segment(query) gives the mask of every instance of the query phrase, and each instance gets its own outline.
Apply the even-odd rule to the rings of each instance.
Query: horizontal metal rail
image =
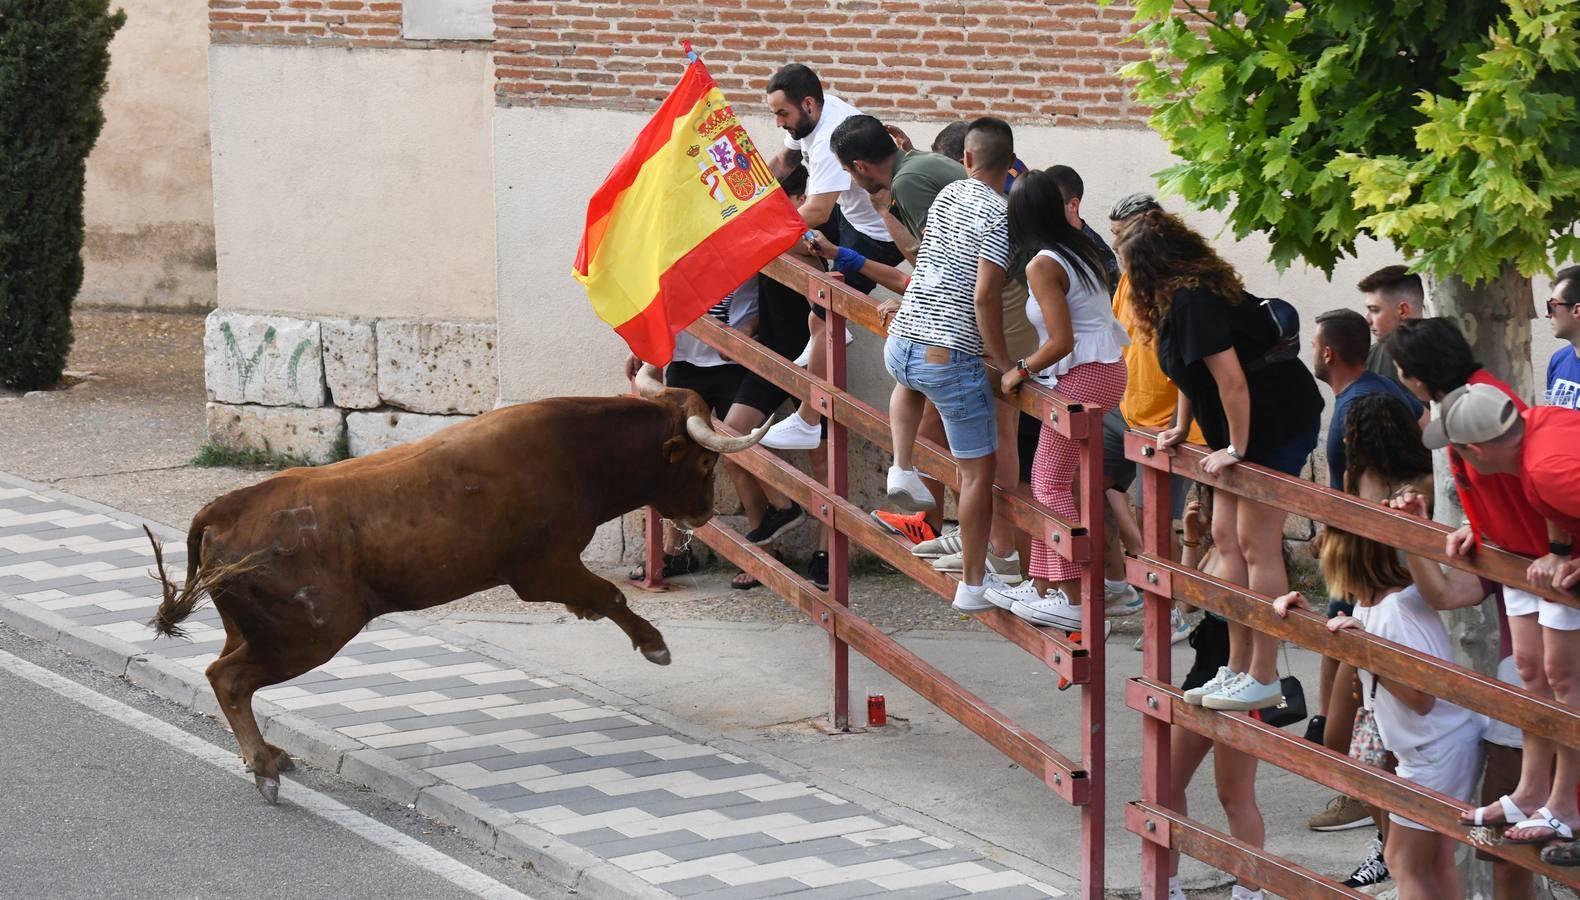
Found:
[[[737,566],[771,587],[826,631],[840,639],[1033,774],[1066,801],[1077,806],[1089,801],[1090,785],[1087,773],[1053,748],[905,647],[847,608],[827,599],[827,595],[796,575],[766,551],[747,542],[741,534],[713,520],[695,534]]]
[[[1139,801],[1133,801],[1126,806],[1125,815],[1126,828],[1151,844],[1174,850],[1203,861],[1278,896],[1308,900],[1350,900],[1369,896],[1279,857],[1275,856],[1164,807]]]
[[[1137,677],[1126,685],[1127,706],[1143,714],[1181,727],[1377,807],[1393,812],[1426,826],[1439,833],[1570,886],[1580,887],[1580,870],[1552,866],[1540,860],[1538,845],[1491,844],[1474,844],[1469,838],[1469,828],[1458,823],[1458,813],[1466,807],[1462,801],[1426,788],[1246,716],[1227,715],[1186,703],[1179,689]],[[1259,877],[1247,872],[1240,872],[1245,877]]]

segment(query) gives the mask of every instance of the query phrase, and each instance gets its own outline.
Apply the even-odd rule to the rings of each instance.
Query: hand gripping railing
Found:
[[[1138,429],[1126,436],[1126,456],[1143,466],[1144,554],[1128,560],[1128,580],[1146,593],[1143,617],[1143,675],[1125,685],[1127,705],[1143,714],[1143,798],[1126,806],[1126,827],[1142,837],[1142,899],[1166,900],[1169,851],[1174,849],[1289,898],[1365,897],[1283,858],[1250,847],[1171,809],[1170,726],[1177,725],[1390,812],[1398,813],[1466,844],[1469,831],[1456,820],[1463,803],[1251,719],[1187,704],[1170,680],[1169,625],[1171,603],[1177,598],[1277,637],[1572,747],[1580,747],[1580,713],[1454,664],[1357,631],[1328,632],[1322,616],[1296,609],[1283,619],[1273,612],[1271,599],[1170,561],[1170,475],[1176,473],[1238,496],[1273,505],[1425,558],[1451,564],[1498,582],[1580,607],[1578,598],[1531,585],[1525,577],[1527,558],[1485,546],[1471,563],[1446,556],[1447,527],[1297,478],[1243,462],[1215,476],[1201,472],[1204,448],[1186,445],[1169,455],[1155,450],[1155,435]],[[1536,847],[1499,844],[1479,849],[1573,887],[1580,887],[1580,870],[1557,868],[1541,861]]]
[[[1104,641],[1073,639],[1059,630],[1038,628],[998,608],[976,614],[977,619],[1082,690],[1080,761],[1069,759],[849,609],[849,563],[851,539],[948,602],[953,597],[955,579],[938,572],[878,526],[867,513],[849,499],[849,443],[851,432],[892,452],[888,417],[846,391],[845,323],[849,321],[880,335],[888,333],[876,302],[825,273],[787,255],[772,261],[763,273],[804,293],[809,302],[828,310],[825,334],[828,377],[818,379],[747,337],[705,316],[688,329],[690,333],[798,398],[808,398],[828,421],[828,484],[819,483],[761,447],[731,456],[733,462],[792,498],[833,531],[829,553],[829,588],[822,591],[717,519],[697,531],[695,536],[806,614],[828,633],[831,663],[829,728],[849,731],[848,648],[856,650],[1040,779],[1058,796],[1082,809],[1082,897],[1097,900],[1103,893],[1104,763]],[[1103,533],[1101,410],[1066,401],[1055,392],[1029,382],[1016,396],[1001,398],[1083,445],[1081,473],[1076,489],[1080,523],[1065,521],[1034,500],[1023,486],[995,484],[999,508],[1017,529],[1042,537],[1055,552],[1084,566],[1082,635],[1102,635],[1104,618],[1101,541]],[[961,482],[954,461],[943,448],[919,438],[915,456],[919,468],[956,490]],[[662,569],[653,515],[650,509],[647,571],[650,581]],[[988,370],[996,385],[1000,373]]]

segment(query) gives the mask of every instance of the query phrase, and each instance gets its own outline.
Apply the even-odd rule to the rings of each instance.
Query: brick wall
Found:
[[[801,61],[817,70],[828,88],[875,115],[947,120],[990,112],[1013,121],[1049,125],[1138,126],[1146,116],[1114,74],[1123,65],[1146,54],[1138,45],[1120,43],[1131,31],[1128,3],[1102,8],[1093,0],[1026,2],[911,0],[711,0],[707,3],[648,0],[497,0],[495,7],[497,95],[500,104],[649,108],[666,94],[685,64],[678,41],[690,37],[726,94],[738,102],[758,96],[772,71],[785,61]]]
[[[402,38],[403,3],[398,0],[209,0],[210,39],[213,44],[248,44],[372,48],[410,48],[417,49],[441,47],[488,48],[488,41],[456,41],[410,40]]]

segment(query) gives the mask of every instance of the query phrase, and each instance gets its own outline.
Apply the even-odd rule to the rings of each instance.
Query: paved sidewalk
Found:
[[[267,737],[307,760],[447,821],[502,853],[529,861],[592,896],[846,898],[859,896],[1026,898],[1062,895],[1041,866],[1007,864],[737,755],[723,752],[612,704],[427,633],[415,616],[377,619],[328,665],[261,694],[257,709]],[[150,688],[212,714],[217,712],[202,672],[224,641],[216,613],[206,605],[186,621],[192,642],[155,640],[145,624],[158,604],[158,588],[147,576],[154,559],[139,518],[0,473],[0,618],[22,631],[52,639]],[[184,534],[148,522],[166,546],[166,563],[174,575],[185,570]]]

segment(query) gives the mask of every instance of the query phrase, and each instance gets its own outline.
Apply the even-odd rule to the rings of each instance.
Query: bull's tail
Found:
[[[178,625],[196,609],[205,594],[210,595],[225,581],[255,568],[256,553],[234,563],[222,564],[210,558],[206,532],[208,525],[201,512],[191,525],[187,538],[188,562],[186,579],[179,589],[170,579],[162,558],[162,546],[145,524],[144,529],[153,547],[157,573],[154,577],[160,582],[163,598],[155,616],[149,624],[160,637],[187,638],[187,633]]]

